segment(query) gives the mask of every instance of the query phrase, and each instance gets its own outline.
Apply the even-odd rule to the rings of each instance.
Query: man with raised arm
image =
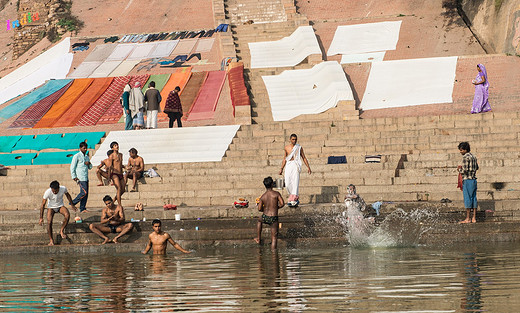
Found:
[[[253,239],[256,243],[261,244],[261,239],[262,227],[264,223],[271,226],[271,248],[276,250],[277,246],[278,230],[279,226],[278,217],[278,209],[283,207],[285,204],[283,199],[280,193],[273,190],[274,185],[274,181],[271,177],[267,177],[262,181],[267,191],[260,197],[258,205],[258,210],[264,214],[260,217],[257,222],[257,237]]]
[[[166,250],[168,242],[176,249],[184,253],[189,253],[191,252],[182,248],[179,244],[174,241],[168,233],[162,231],[161,226],[161,220],[155,218],[152,222],[153,232],[149,234],[149,240],[147,245],[144,251],[141,252],[146,255],[150,249],[153,249],[153,254],[163,255],[166,254]]]
[[[279,174],[282,175],[285,166],[285,185],[287,190],[289,194],[288,203],[291,206],[297,206],[299,203],[299,185],[300,175],[302,164],[302,159],[308,169],[308,173],[311,174],[312,172],[309,165],[308,161],[304,153],[303,149],[297,142],[297,134],[291,134],[290,139],[290,144],[286,146],[284,150],[285,154]]]
[[[110,240],[104,233],[120,233],[111,241],[115,243],[119,243],[118,239],[129,232],[133,229],[133,223],[125,223],[125,217],[123,208],[120,204],[116,206],[112,198],[107,194],[103,199],[105,206],[102,210],[101,216],[101,220],[99,224],[90,224],[89,227],[91,231],[99,236],[104,240],[101,244],[107,244]]]

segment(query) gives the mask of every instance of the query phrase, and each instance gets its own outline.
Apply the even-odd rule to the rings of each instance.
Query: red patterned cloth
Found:
[[[86,112],[76,125],[77,126],[91,126],[96,124],[99,120],[115,101],[119,102],[119,97],[121,96],[124,86],[129,82],[130,78],[129,76],[122,76],[118,77],[115,77],[111,84],[103,94]]]
[[[123,92],[124,87],[125,83],[120,90],[116,98],[95,124],[111,124],[116,123],[120,120],[123,113],[122,105],[119,100]],[[149,74],[130,76],[124,76],[129,79],[130,86],[134,86],[136,82],[140,82],[141,87],[142,85],[143,87],[150,76]]]
[[[39,101],[34,104],[25,110],[8,128],[32,128],[49,110],[52,106],[67,90],[72,84],[73,80],[72,81],[54,93]]]
[[[182,106],[179,95],[173,91],[172,90],[169,94],[165,105],[164,112],[168,113],[169,112],[178,112],[182,113],[183,111]]]

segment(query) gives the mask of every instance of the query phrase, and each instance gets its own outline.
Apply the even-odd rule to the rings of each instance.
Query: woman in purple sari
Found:
[[[481,113],[491,111],[491,108],[488,100],[489,92],[489,84],[487,74],[487,72],[483,64],[478,64],[477,66],[478,72],[477,76],[472,82],[475,86],[475,92],[472,109],[471,108],[471,113]]]

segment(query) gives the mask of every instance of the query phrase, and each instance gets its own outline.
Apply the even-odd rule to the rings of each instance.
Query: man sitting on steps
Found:
[[[99,224],[94,224],[88,225],[91,231],[99,236],[104,240],[101,244],[107,244],[110,240],[104,233],[120,233],[111,241],[115,243],[119,243],[118,239],[133,229],[133,223],[125,223],[125,218],[124,211],[123,207],[119,204],[116,206],[112,198],[108,194],[102,199],[106,206],[102,211],[101,216],[101,220]]]
[[[126,168],[126,172],[124,176],[125,185],[127,185],[128,178],[132,178],[133,182],[133,186],[130,192],[135,192],[136,188],[137,180],[143,177],[144,169],[144,161],[142,157],[138,155],[138,152],[134,147],[129,150],[130,157]]]

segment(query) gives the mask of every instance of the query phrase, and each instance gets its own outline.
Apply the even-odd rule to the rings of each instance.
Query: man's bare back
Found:
[[[284,201],[280,193],[276,191],[272,190],[274,183],[272,177],[266,177],[263,182],[263,183],[266,188],[266,192],[260,197],[258,205],[258,210],[264,213],[262,215],[257,222],[257,236],[253,239],[256,243],[261,244],[262,225],[265,223],[270,226],[271,230],[271,248],[276,249],[277,245],[278,229],[279,225],[278,220],[278,210],[285,205]]]
[[[264,214],[268,216],[278,216],[278,209],[284,206],[284,201],[280,193],[271,189],[269,189],[261,196],[259,204],[259,210]]]

